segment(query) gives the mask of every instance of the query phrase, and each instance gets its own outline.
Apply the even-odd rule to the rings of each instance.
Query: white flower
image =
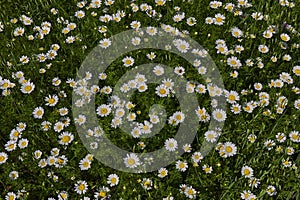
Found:
[[[179,67],[175,67],[174,72],[178,75],[182,76],[185,72],[185,68],[184,68],[180,66]]]
[[[85,194],[88,188],[88,185],[86,181],[84,181],[80,180],[79,182],[78,180],[76,184],[75,182],[74,188],[76,193],[81,194]]]
[[[172,152],[176,150],[178,147],[177,141],[173,138],[170,138],[166,140],[164,145],[166,149],[167,150]]]
[[[109,186],[112,187],[118,185],[119,181],[119,179],[118,175],[114,174],[110,174],[107,179],[107,184],[111,185]]]
[[[157,34],[158,32],[157,28],[153,27],[148,27],[147,26],[146,31],[150,36],[153,36]]]
[[[243,32],[238,28],[237,27],[233,27],[231,30],[231,33],[233,37],[237,38],[241,38],[243,36]]]
[[[41,107],[36,107],[32,113],[34,117],[34,118],[38,119],[42,119],[44,113],[44,109]]]
[[[128,168],[135,168],[141,164],[140,161],[139,157],[134,153],[129,153],[131,154],[127,154],[125,158],[123,158],[125,166]]]
[[[212,173],[213,170],[211,166],[205,165],[202,166],[203,171],[205,171],[205,173]]]
[[[216,132],[211,130],[205,132],[205,137],[206,141],[211,142],[212,142],[212,143],[216,141],[218,136]]]
[[[27,139],[23,138],[19,140],[18,145],[20,149],[23,149],[27,147],[29,142]]]
[[[59,140],[60,138],[59,144],[66,145],[70,144],[74,139],[74,135],[68,132],[63,132],[63,133],[59,135]]]
[[[10,152],[11,151],[15,150],[17,146],[16,143],[16,141],[14,140],[9,140],[5,145],[5,150]]]
[[[176,169],[179,171],[183,172],[187,170],[188,166],[187,162],[179,160],[176,162]]]
[[[194,152],[192,156],[193,163],[194,162],[196,163],[200,162],[203,158],[202,154],[199,152]]]
[[[247,166],[243,166],[241,170],[241,174],[247,178],[249,178],[253,177],[253,169],[251,167]]]
[[[99,44],[100,42],[100,47],[104,48],[104,49],[108,48],[111,44],[111,41],[109,39],[105,38],[106,39],[100,40]]]
[[[4,152],[0,152],[0,165],[4,164],[7,160],[8,159],[8,155]]]
[[[173,41],[173,43],[178,50],[182,53],[187,53],[190,48],[190,44],[184,40],[178,39],[177,39]]]
[[[128,56],[126,56],[126,57],[122,59],[122,61],[125,67],[128,67],[133,65],[134,63],[134,59],[132,57]]]
[[[108,105],[102,104],[104,105],[99,106],[96,111],[98,112],[96,113],[102,117],[108,116],[111,112],[111,107]]]
[[[158,177],[163,178],[167,176],[168,174],[168,170],[165,168],[160,168],[158,171]]]
[[[87,158],[85,158],[81,160],[79,164],[80,169],[83,170],[88,170],[91,166],[91,161]]]
[[[78,117],[74,119],[75,123],[77,123],[79,125],[83,125],[86,121],[86,116],[84,115],[79,115]]]
[[[225,16],[219,13],[217,15],[216,13],[214,20],[213,18],[213,23],[216,25],[223,25],[225,21]]]
[[[167,97],[170,93],[169,89],[163,85],[160,85],[155,88],[156,92],[155,93],[160,97]]]
[[[215,110],[214,110],[212,114],[214,119],[218,121],[218,122],[222,122],[226,120],[227,116],[225,111],[221,109],[217,109]]]
[[[260,51],[258,52],[264,53],[268,53],[269,52],[269,48],[265,45],[259,45],[258,50]]]
[[[223,146],[223,147],[220,151],[221,156],[222,156],[226,158],[226,157],[230,157],[235,155],[237,151],[237,149],[236,145],[231,142],[226,142]]]
[[[26,83],[22,84],[21,88],[21,92],[25,94],[29,94],[34,90],[35,86],[32,82],[28,81]]]
[[[84,17],[85,16],[85,12],[81,10],[75,12],[75,17],[79,18],[80,19]]]

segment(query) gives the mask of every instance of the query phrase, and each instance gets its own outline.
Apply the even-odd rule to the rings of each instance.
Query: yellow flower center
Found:
[[[67,135],[62,137],[62,141],[63,143],[67,143],[71,140],[70,136]]]
[[[83,191],[85,189],[85,185],[84,184],[80,184],[78,188],[79,190]]]
[[[24,87],[24,89],[27,93],[28,92],[32,90],[32,86],[30,85],[28,85]]]
[[[232,147],[228,146],[225,148],[226,152],[231,153],[233,151]]]
[[[136,163],[134,159],[133,158],[129,158],[127,162],[130,166],[132,166]]]
[[[5,156],[0,156],[0,162],[3,162],[5,160]]]

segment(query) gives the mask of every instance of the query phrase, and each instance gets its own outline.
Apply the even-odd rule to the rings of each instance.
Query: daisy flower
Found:
[[[140,37],[135,37],[131,39],[131,43],[135,46],[139,45],[141,42],[141,41]]]
[[[19,173],[16,171],[12,171],[9,173],[9,177],[13,180],[15,180],[19,177]]]
[[[12,192],[8,192],[5,196],[5,200],[13,200],[17,199],[17,195],[16,194]]]
[[[153,27],[148,27],[147,26],[146,31],[150,36],[153,36],[157,34],[158,32],[157,28]]]
[[[286,139],[286,137],[284,133],[280,133],[280,132],[276,134],[276,138],[278,142],[283,143]]]
[[[138,84],[137,88],[139,92],[143,92],[147,90],[148,88],[147,84],[145,83],[141,83],[139,84]]]
[[[156,90],[155,94],[156,93],[159,97],[167,97],[170,93],[167,87],[163,85],[160,85],[155,88]]]
[[[260,51],[258,52],[264,53],[268,53],[269,52],[269,48],[265,45],[259,45],[258,50]]]
[[[83,125],[86,121],[86,116],[84,115],[79,115],[78,117],[74,119],[75,123],[77,123],[79,125]]]
[[[207,141],[212,143],[216,141],[218,136],[216,132],[211,130],[205,132],[205,137],[206,141]]]
[[[45,159],[41,159],[38,164],[39,167],[42,168],[46,167],[47,165],[47,160]]]
[[[42,155],[42,152],[40,150],[36,150],[34,153],[34,158],[36,159],[40,159]]]
[[[298,110],[300,110],[300,99],[296,100],[294,103],[294,107]]]
[[[202,154],[199,152],[194,152],[192,155],[192,159],[194,163],[199,163],[203,158]]]
[[[101,45],[99,46],[105,49],[107,48],[111,45],[111,41],[109,39],[105,38],[105,39],[100,40],[99,44]]]
[[[19,140],[18,145],[20,149],[23,149],[27,147],[29,142],[27,139],[23,138]]]
[[[62,131],[64,128],[64,124],[60,121],[59,121],[55,123],[53,128],[55,132],[59,132],[58,133]]]
[[[132,66],[134,63],[134,59],[132,57],[128,56],[126,56],[126,57],[122,59],[123,65],[126,67]]]
[[[60,116],[64,116],[68,114],[69,111],[68,108],[64,107],[59,109]]]
[[[290,40],[290,36],[288,34],[282,33],[280,36],[280,37],[284,42],[288,42]]]
[[[233,68],[235,69],[239,69],[242,65],[240,61],[237,57],[233,56],[232,56],[228,58],[227,59],[227,64]]]
[[[16,143],[16,141],[14,140],[9,140],[5,145],[5,150],[10,152],[11,151],[15,150],[17,146]]]
[[[170,138],[166,140],[164,145],[166,149],[167,150],[172,152],[176,150],[178,147],[177,141],[173,138]]]
[[[36,107],[32,113],[34,117],[34,118],[38,119],[42,119],[44,113],[44,109],[41,107]]]
[[[51,96],[50,94],[49,96],[45,98],[45,100],[47,103],[45,105],[52,107],[56,105],[58,103],[58,99],[59,100],[57,95],[53,95]]]
[[[127,120],[130,121],[134,121],[136,118],[136,114],[134,113],[129,113],[127,117]]]
[[[60,138],[59,144],[65,145],[69,145],[74,139],[74,135],[68,132],[64,132],[59,135],[59,140]]]
[[[236,145],[231,142],[226,142],[223,147],[221,151],[220,152],[222,156],[226,158],[226,157],[230,157],[235,155],[237,151],[237,149]]]
[[[143,178],[143,180],[141,182],[142,187],[146,190],[148,190],[152,189],[153,182],[151,182],[153,181],[148,178]]]
[[[142,133],[145,134],[151,133],[151,129],[153,126],[151,123],[145,120],[143,124],[142,122],[139,127]]]
[[[68,36],[65,41],[67,44],[71,44],[75,41],[75,37],[73,36]]]
[[[177,170],[181,172],[183,172],[187,170],[188,166],[187,162],[179,160],[175,163],[177,164],[175,165]]]
[[[152,124],[156,124],[160,122],[159,117],[156,115],[151,115],[150,117],[150,121]]]
[[[163,178],[167,176],[168,174],[168,170],[165,168],[160,168],[158,171],[158,177]]]
[[[243,166],[241,170],[241,173],[244,177],[249,178],[253,177],[253,169],[251,167],[247,166]]]
[[[249,187],[253,187],[253,185],[256,189],[260,183],[260,180],[254,177],[251,177],[249,181]]]
[[[165,5],[166,1],[167,0],[155,0],[155,2],[157,6],[161,6]]]
[[[79,18],[80,19],[85,17],[85,12],[81,10],[75,12],[75,17]]]
[[[211,166],[205,165],[203,165],[202,168],[203,171],[205,171],[205,173],[212,173],[213,170]]]
[[[190,17],[186,19],[188,20],[186,22],[189,26],[193,26],[196,25],[197,21],[194,17]]]
[[[123,158],[124,163],[127,168],[135,168],[141,164],[140,161],[139,157],[134,153],[129,153],[131,154],[127,154],[125,158]]]
[[[108,116],[111,112],[111,106],[103,104],[104,105],[99,106],[96,111],[97,111],[97,114],[102,117]]]
[[[102,186],[102,187],[99,188],[98,191],[97,190],[94,194],[94,196],[96,200],[100,199],[103,200],[110,197],[109,193],[108,195],[107,193],[111,190],[107,187]]]
[[[118,175],[114,174],[110,174],[107,179],[107,184],[111,185],[109,186],[111,187],[115,186],[119,184],[119,179]]]
[[[133,29],[139,29],[141,27],[141,23],[140,22],[135,20],[134,22],[133,20],[130,24],[130,27]]]
[[[8,159],[8,155],[4,152],[0,152],[0,165],[4,164],[7,160]]]
[[[74,188],[76,193],[79,194],[85,194],[88,189],[88,185],[86,181],[79,180],[79,182],[78,180],[76,184],[75,182]]]
[[[173,41],[173,43],[175,46],[179,51],[179,52],[183,53],[187,53],[190,48],[190,44],[184,40],[178,39],[177,39]]]
[[[299,133],[298,131],[291,131],[289,135],[291,141],[297,143],[299,143],[300,142],[300,138]]]
[[[48,131],[51,127],[52,124],[48,121],[43,121],[41,124],[43,132],[44,131]]]
[[[142,74],[137,73],[135,77],[135,81],[139,84],[147,82],[146,76]]]
[[[275,196],[277,193],[276,188],[274,186],[270,185],[269,185],[266,190],[266,192],[267,192],[269,196]]]
[[[34,90],[35,86],[32,82],[28,81],[26,83],[22,84],[21,88],[21,92],[25,94],[29,94]]]
[[[10,133],[10,139],[13,140],[17,140],[17,139],[22,137],[22,131],[21,131],[17,129],[12,129]]]
[[[218,14],[217,13],[213,19],[213,23],[216,25],[223,25],[225,21],[225,16],[219,13]]]
[[[296,76],[300,76],[300,66],[294,66],[293,68],[293,72]]]
[[[85,170],[89,170],[87,169],[91,168],[91,161],[87,158],[82,159],[79,163],[79,166],[82,171]]]
[[[221,109],[217,109],[212,112],[213,118],[219,122],[222,122],[226,120],[227,116],[225,111]]]
[[[226,99],[228,103],[232,103],[231,104],[235,103],[235,102],[240,100],[239,94],[235,91],[229,91],[231,92],[227,92],[225,96],[227,99]]]
[[[191,199],[195,199],[196,197],[197,192],[192,186],[188,186],[187,188],[186,186],[184,193],[187,198]]]
[[[233,37],[237,38],[241,38],[243,36],[243,32],[237,27],[233,27],[231,30],[231,33]]]
[[[185,68],[184,68],[180,66],[179,67],[175,67],[174,71],[177,75],[182,76],[185,72]]]
[[[22,36],[24,34],[25,30],[25,29],[21,27],[17,27],[14,31],[13,34],[15,34],[13,35],[17,37],[18,36]]]

